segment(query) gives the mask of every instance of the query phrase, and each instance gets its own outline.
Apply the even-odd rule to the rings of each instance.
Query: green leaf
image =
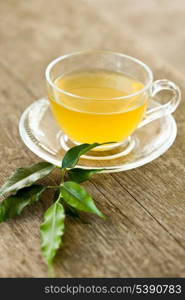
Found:
[[[48,266],[51,266],[54,258],[56,254],[58,248],[60,247],[62,235],[64,234],[64,227],[65,213],[62,204],[57,201],[48,208],[44,215],[44,220],[40,227],[41,241],[41,250],[44,257],[48,264]]]
[[[63,197],[64,200],[71,206],[79,210],[86,212],[90,212],[95,214],[103,218],[105,218],[105,216],[99,211],[94,202],[92,198],[87,192],[84,187],[80,186],[78,183],[71,181],[66,181],[61,187],[61,193]]]
[[[6,193],[13,193],[22,188],[30,186],[38,180],[44,177],[50,173],[55,167],[55,166],[50,163],[46,162],[40,162],[24,168],[20,168],[15,171],[15,172],[0,189],[0,196],[4,195]]]
[[[72,169],[68,171],[69,179],[78,183],[79,183],[83,182],[87,180],[94,174],[102,172],[105,169],[87,169],[76,168]]]
[[[80,157],[82,155],[94,148],[101,145],[113,143],[114,142],[110,142],[108,143],[99,143],[87,144],[87,143],[76,146],[68,150],[64,156],[63,160],[62,161],[62,169],[67,168],[72,168],[77,164]]]
[[[31,187],[27,187],[20,190],[14,195],[7,198],[0,203],[0,222],[8,220],[8,219],[16,217],[16,216],[21,214],[21,213],[25,207],[34,203],[38,201],[39,200],[42,193],[42,192],[47,188],[39,185],[32,185]]]

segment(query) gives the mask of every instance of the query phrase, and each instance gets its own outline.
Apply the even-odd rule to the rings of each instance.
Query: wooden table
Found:
[[[34,0],[30,1],[5,0],[0,3],[0,108],[0,138],[1,184],[18,167],[39,161],[21,142],[18,131],[18,124],[21,113],[32,102],[46,93],[45,89],[44,70],[47,64],[54,58],[65,53],[89,48],[114,50],[139,57],[152,67],[156,79],[167,78],[173,80],[180,85],[183,93],[185,82],[185,56],[184,51],[185,39],[184,26],[185,1],[181,0],[174,1],[130,0]],[[131,171],[107,175],[97,175],[85,185],[94,198],[98,206],[109,216],[106,222],[94,216],[89,216],[90,224],[84,224],[72,219],[68,220],[64,243],[56,258],[56,270],[59,277],[159,277],[185,276],[185,199],[184,195],[185,173],[185,105],[183,101],[175,116],[178,126],[178,136],[170,150],[161,157],[149,164]],[[47,277],[47,269],[40,254],[39,226],[43,213],[50,203],[51,194],[44,196],[39,204],[26,210],[22,215],[15,220],[0,224],[0,277]],[[57,181],[57,173],[46,180],[53,183]]]

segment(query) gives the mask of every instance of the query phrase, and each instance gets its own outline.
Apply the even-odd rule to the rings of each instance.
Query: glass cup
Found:
[[[127,154],[134,148],[135,144],[132,138],[134,131],[152,121],[174,112],[179,104],[181,97],[180,88],[174,83],[165,79],[153,81],[153,75],[151,70],[146,64],[135,58],[119,53],[107,51],[84,51],[62,56],[52,61],[48,66],[46,70],[46,77],[49,99],[53,116],[64,133],[60,141],[66,150],[73,144],[100,142],[98,143],[113,142],[115,143],[98,147],[96,150],[108,151],[120,146],[124,146],[124,150],[121,154]],[[110,95],[105,97],[108,91],[100,97],[92,96],[88,94],[79,95],[73,87],[68,84],[61,87],[57,83],[57,78],[69,78],[70,74],[83,74],[83,82],[88,82],[89,88],[96,89],[97,82],[103,79],[103,89],[110,89]],[[170,91],[172,95],[167,103],[158,105],[149,110],[148,108],[150,101],[157,93],[164,90]],[[121,91],[123,85],[126,90],[126,94],[111,97],[111,91],[116,86]],[[80,88],[81,81],[73,81],[76,89]]]

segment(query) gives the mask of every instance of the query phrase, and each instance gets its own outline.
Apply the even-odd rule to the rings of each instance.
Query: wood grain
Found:
[[[135,56],[143,60],[153,68],[155,78],[168,78],[178,83],[184,92],[185,75],[182,73],[185,69],[184,51],[181,46],[185,44],[185,37],[182,29],[185,24],[182,14],[185,10],[184,1],[177,0],[178,6],[166,0],[159,1],[145,0],[141,3],[136,0],[92,0],[57,0],[53,1],[45,0],[22,1],[7,0],[0,3],[0,39],[1,43],[0,54],[0,102],[1,106],[0,117],[0,157],[1,165],[0,180],[2,184],[15,168],[40,160],[22,144],[18,132],[18,123],[21,114],[28,104],[45,94],[44,68],[54,58],[65,53],[90,48],[116,50]],[[184,114],[185,106],[184,101],[175,114],[178,126],[178,135],[175,143],[169,151],[152,163],[131,171],[106,175],[97,175],[85,185],[94,198],[98,207],[109,216],[106,222],[88,214],[89,224],[83,224],[70,218],[67,221],[64,245],[57,256],[56,263],[57,276],[64,277],[185,277],[185,237],[184,233],[185,221],[185,199],[184,195],[185,167],[184,155],[185,151],[185,119]],[[0,224],[0,277],[47,277],[47,270],[40,254],[39,226],[44,211],[50,203],[52,194],[44,194],[40,203],[26,210],[20,217],[15,220]],[[57,182],[59,173],[55,172],[45,182]]]

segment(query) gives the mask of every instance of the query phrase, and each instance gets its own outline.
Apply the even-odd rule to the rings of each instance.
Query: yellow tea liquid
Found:
[[[89,70],[68,74],[70,75],[58,77],[55,81],[55,84],[59,89],[54,89],[49,92],[49,97],[53,114],[58,124],[69,137],[73,140],[81,143],[88,142],[86,143],[100,142],[98,143],[113,141],[119,142],[125,139],[132,134],[143,117],[146,109],[148,100],[146,95],[142,93],[127,99],[119,99],[119,97],[126,96],[137,92],[144,88],[143,84],[121,73],[99,70],[87,71]],[[69,93],[68,94],[60,92],[59,88]],[[70,94],[77,95],[79,97],[74,97]]]

